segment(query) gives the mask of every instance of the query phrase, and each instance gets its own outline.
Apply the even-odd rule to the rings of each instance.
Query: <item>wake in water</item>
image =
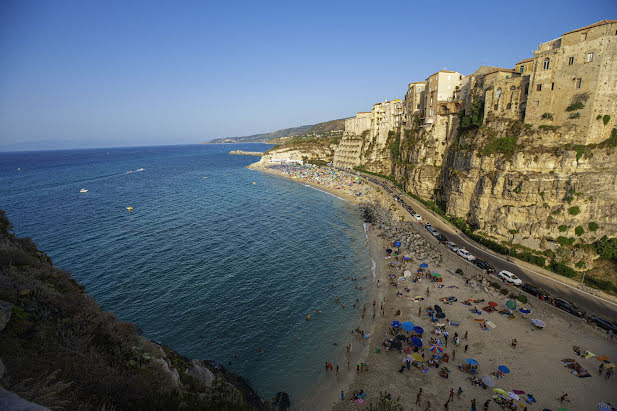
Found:
[[[336,195],[327,191],[319,189],[311,185],[305,184],[304,184],[305,186],[327,194],[332,196],[338,199],[343,201],[347,202],[349,201]]]

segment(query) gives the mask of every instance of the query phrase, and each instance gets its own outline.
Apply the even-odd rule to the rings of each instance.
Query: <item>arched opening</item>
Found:
[[[543,68],[544,70],[548,70],[550,66],[550,60],[547,56],[547,59],[546,57],[543,63]]]
[[[502,93],[502,89],[500,88],[498,88],[495,93],[495,97],[494,102],[495,100],[494,109],[496,110],[498,109],[500,100]]]

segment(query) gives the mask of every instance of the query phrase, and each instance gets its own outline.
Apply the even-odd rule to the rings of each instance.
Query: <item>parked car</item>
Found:
[[[521,289],[526,292],[537,297],[538,298],[542,300],[547,300],[550,296],[550,295],[538,286],[531,283],[526,283],[522,285]]]
[[[413,214],[413,217],[418,221],[422,221],[422,217],[418,214]]]
[[[555,298],[554,301],[555,306],[576,316],[582,318],[584,318],[585,314],[585,312],[579,310],[577,306],[560,298]]]
[[[471,262],[474,264],[485,271],[490,274],[495,272],[496,271],[494,267],[490,264],[480,259],[477,258]]]
[[[431,227],[430,226],[427,230],[434,236],[437,236],[439,233]]]
[[[455,243],[451,242],[447,242],[447,247],[452,251],[456,253],[458,250],[458,248]]]
[[[424,222],[424,227],[427,229],[431,227],[431,223],[427,222],[425,224]]]
[[[519,279],[515,274],[510,272],[506,270],[503,270],[499,272],[498,277],[508,283],[515,284],[513,285],[519,286],[522,284],[522,280]]]
[[[617,334],[617,325],[616,325],[610,321],[600,317],[596,316],[592,316],[590,321],[594,324],[603,329],[607,331],[612,331],[612,332]]]
[[[457,250],[457,254],[461,257],[469,261],[471,261],[475,260],[475,256],[474,256],[469,252],[466,250],[462,248],[461,248]]]
[[[448,243],[448,241],[447,237],[442,234],[438,234],[436,237],[442,244],[444,244]]]

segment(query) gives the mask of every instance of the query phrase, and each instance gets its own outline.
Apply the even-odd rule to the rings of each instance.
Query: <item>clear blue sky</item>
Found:
[[[398,1],[288,1],[125,1],[1,0],[0,5],[0,149],[172,144],[195,143],[217,137],[245,135],[351,116],[378,101],[403,96],[408,82],[422,80],[443,67],[468,74],[481,65],[512,67],[515,62],[531,56],[539,42],[548,41],[565,32],[607,18],[617,18],[616,0],[499,2],[493,1],[426,2]]]

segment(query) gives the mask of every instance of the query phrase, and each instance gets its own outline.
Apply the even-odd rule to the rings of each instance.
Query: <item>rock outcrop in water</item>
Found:
[[[102,311],[100,307],[68,273],[53,266],[50,259],[28,238],[16,238],[4,213],[0,210],[0,368],[0,384],[9,391],[0,390],[0,404],[11,404],[8,409],[15,408],[20,401],[31,401],[33,410],[38,405],[55,409],[257,409],[264,408],[261,400],[244,379],[229,372],[221,365],[213,361],[190,360],[169,348],[140,336],[136,325],[121,321],[112,313]]]

